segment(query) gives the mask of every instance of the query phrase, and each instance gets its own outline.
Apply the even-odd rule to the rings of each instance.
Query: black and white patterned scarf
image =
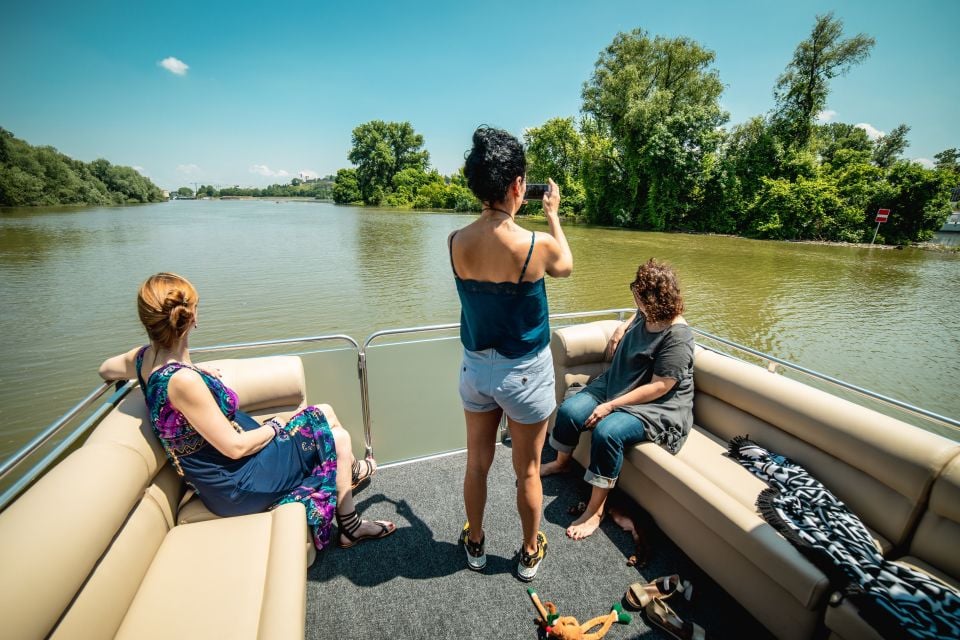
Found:
[[[856,604],[863,617],[885,638],[920,638],[925,639],[960,638],[960,593],[926,574],[885,559],[877,547],[870,533],[858,517],[802,467],[781,456],[769,452],[744,436],[738,436],[730,441],[729,454],[738,462],[770,486],[761,492],[756,503],[762,517],[826,574],[833,588]]]

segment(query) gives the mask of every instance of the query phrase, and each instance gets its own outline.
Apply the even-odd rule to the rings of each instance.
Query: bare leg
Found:
[[[331,431],[334,437],[337,460],[336,488],[337,492],[337,514],[342,515],[350,514],[356,510],[352,492],[351,465],[353,460],[350,434],[337,422],[334,427],[335,415],[324,410],[324,414],[331,425]],[[356,537],[377,534],[381,529],[377,524],[364,520],[358,529],[352,534]],[[390,528],[395,527],[392,523],[378,520]],[[341,542],[345,544],[350,540],[341,534]]]
[[[584,513],[566,529],[567,536],[575,540],[579,540],[590,536],[598,527],[602,519],[605,502],[611,489],[593,486],[590,499]]]
[[[473,542],[479,543],[483,535],[483,517],[487,496],[487,477],[494,458],[497,433],[502,412],[499,408],[488,412],[476,412],[464,411],[467,431],[467,461],[464,479],[463,490],[465,509],[470,528],[469,539]]]
[[[523,424],[514,421],[508,417],[508,421],[511,428],[513,463],[517,478],[517,507],[522,526],[524,550],[528,553],[534,553],[537,548],[537,532],[540,524],[542,504],[542,486],[540,478],[540,458],[546,437],[547,420],[533,424]]]
[[[540,476],[543,477],[567,471],[569,469],[572,453],[560,452],[558,450],[556,459],[541,466],[540,471]]]

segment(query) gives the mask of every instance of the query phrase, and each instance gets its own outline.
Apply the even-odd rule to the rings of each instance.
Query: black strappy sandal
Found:
[[[352,485],[350,489],[355,490],[361,484],[370,479],[376,473],[377,467],[375,461],[372,457],[365,457],[362,461],[354,459],[351,466]]]
[[[393,523],[385,521],[365,521],[360,519],[355,510],[347,514],[336,513],[336,520],[338,525],[339,533],[348,539],[349,543],[344,543],[338,537],[338,546],[343,549],[348,549],[364,541],[384,538],[396,531],[396,527]],[[380,531],[372,534],[358,535],[354,535],[364,522],[368,522],[380,526]]]

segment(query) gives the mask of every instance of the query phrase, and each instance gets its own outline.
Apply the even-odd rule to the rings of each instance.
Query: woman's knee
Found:
[[[341,425],[331,405],[327,404],[318,404],[314,406],[324,415],[329,425],[330,424],[333,428]]]
[[[556,423],[558,424],[562,421],[567,424],[580,428],[595,408],[597,403],[592,397],[581,392],[566,399],[560,406],[557,413]]]
[[[594,429],[592,435],[592,441],[594,446],[598,446],[606,448],[618,448],[622,447],[622,434],[614,422],[606,420],[601,420]]]

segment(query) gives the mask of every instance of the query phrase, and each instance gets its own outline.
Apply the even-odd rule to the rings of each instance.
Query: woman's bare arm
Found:
[[[598,405],[585,422],[584,426],[589,429],[593,427],[602,419],[608,415],[615,409],[620,406],[641,404],[651,402],[661,397],[668,392],[677,384],[677,380],[673,378],[654,375],[651,382],[640,386],[612,400]]]
[[[199,373],[190,369],[181,369],[171,376],[168,389],[170,402],[186,417],[190,424],[202,437],[224,455],[232,459],[238,459],[254,453],[266,446],[275,435],[273,427],[268,425],[252,430],[238,433],[226,418]]]
[[[560,224],[558,210],[560,202],[559,187],[552,179],[548,179],[550,190],[543,196],[543,208],[549,227],[549,239],[544,243],[548,249],[545,270],[550,276],[560,278],[568,277],[572,273],[573,265],[573,257],[568,243]]]
[[[125,353],[117,355],[106,360],[100,365],[98,372],[101,378],[107,381],[135,379],[137,377],[136,362],[136,355],[139,350],[139,346]]]

